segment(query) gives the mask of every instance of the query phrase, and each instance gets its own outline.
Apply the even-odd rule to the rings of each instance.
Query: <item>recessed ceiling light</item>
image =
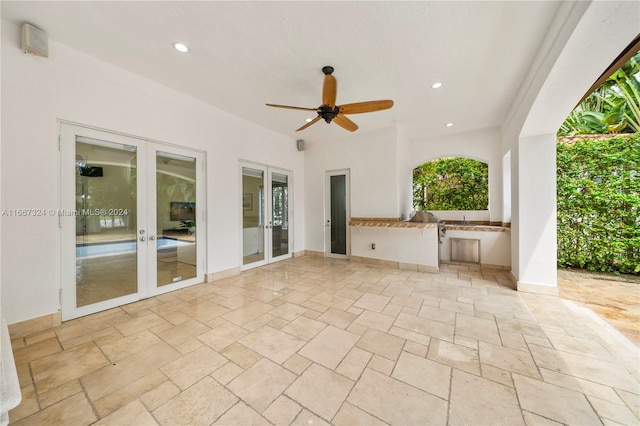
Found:
[[[442,83],[440,82],[435,82],[437,83],[433,83],[431,87],[434,89],[436,89],[442,87]]]
[[[309,118],[308,119],[307,117],[306,122],[310,122],[314,119]]]
[[[186,53],[190,51],[190,48],[186,45],[182,43],[178,42],[174,42],[173,45],[175,49],[182,53]]]
[[[452,127],[454,124],[450,122],[448,123],[446,123],[445,126],[448,127]]]

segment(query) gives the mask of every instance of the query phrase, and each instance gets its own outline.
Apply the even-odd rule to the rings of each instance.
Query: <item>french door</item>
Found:
[[[292,239],[291,202],[291,171],[250,163],[240,163],[241,182],[242,242],[242,270],[289,258],[292,254]]]
[[[325,256],[337,258],[348,258],[350,253],[350,246],[349,229],[348,225],[350,218],[350,174],[349,170],[339,170],[325,172]]]
[[[66,320],[118,306],[204,281],[204,171],[203,153],[113,133],[62,123],[60,139],[61,155],[61,209],[57,211],[62,231],[62,319]]]

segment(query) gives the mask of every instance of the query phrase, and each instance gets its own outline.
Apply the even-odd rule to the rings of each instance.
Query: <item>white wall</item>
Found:
[[[296,151],[294,141],[121,69],[112,66],[49,40],[49,59],[24,55],[19,49],[19,27],[2,22],[2,163],[2,208],[58,208],[60,196],[59,180],[60,172],[57,136],[59,119],[201,150],[206,153],[207,171],[207,274],[241,266],[240,237],[240,184],[237,171],[239,158],[269,164],[293,171],[294,250],[304,250],[304,153]],[[56,312],[59,308],[58,292],[60,288],[60,233],[56,217],[2,217],[2,314],[12,323]]]
[[[412,139],[409,160],[404,166],[408,171],[428,161],[443,157],[466,157],[487,163],[489,171],[489,220],[495,222],[502,222],[502,157],[500,153],[500,144],[501,140],[499,128],[490,128],[468,132],[445,134],[436,136]],[[460,214],[458,220],[462,220],[462,214]]]
[[[346,133],[344,137],[336,140],[311,141],[306,143],[305,172],[305,196],[306,249],[316,251],[324,251],[324,177],[326,171],[345,169],[350,169],[351,209],[351,217],[364,217],[395,218],[399,216],[396,134],[394,128],[380,132]]]

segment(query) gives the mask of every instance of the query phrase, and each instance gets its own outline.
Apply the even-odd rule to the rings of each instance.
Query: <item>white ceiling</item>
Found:
[[[61,2],[1,1],[2,19],[18,24],[29,22],[45,31],[51,39],[141,75],[282,134],[311,140],[344,135],[346,131],[333,124],[318,123],[298,134],[294,131],[315,113],[265,107],[266,102],[315,108],[320,105],[324,65],[333,65],[338,83],[337,104],[392,98],[396,104],[389,110],[349,117],[365,132],[399,124],[419,128],[424,135],[463,131],[500,125],[560,4],[552,1],[442,2],[336,2],[330,1],[300,2],[144,2]],[[171,47],[174,41],[184,42],[192,48],[189,54],[180,54]],[[435,91],[430,85],[438,80],[444,84]],[[446,122],[455,122],[454,128],[444,128]]]

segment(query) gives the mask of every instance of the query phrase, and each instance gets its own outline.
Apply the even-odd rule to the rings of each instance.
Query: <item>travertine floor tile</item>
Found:
[[[38,392],[45,392],[61,385],[67,382],[81,377],[90,372],[95,371],[109,364],[107,360],[99,349],[92,343],[88,343],[62,352],[56,353],[31,362],[31,368],[36,388]]]
[[[268,409],[263,412],[263,416],[276,425],[290,425],[302,409],[296,402],[285,396],[279,396],[269,407]]]
[[[451,368],[442,364],[406,352],[402,352],[393,370],[392,377],[444,399],[448,399],[451,374]]]
[[[180,388],[184,390],[207,375],[213,372],[229,361],[207,346],[203,346],[172,362],[161,368],[161,371]]]
[[[214,423],[214,421],[235,404],[239,400],[235,396],[221,385],[211,378],[205,376],[205,378],[157,409],[153,413],[154,417],[162,424],[201,425]]]
[[[197,338],[201,341],[215,350],[220,351],[234,342],[248,334],[248,332],[241,327],[228,322],[224,324],[214,328],[211,330],[199,335]]]
[[[331,423],[340,426],[366,425],[375,426],[380,426],[388,424],[347,402],[345,402]]]
[[[349,332],[331,326],[327,326],[315,337],[300,350],[299,354],[319,364],[331,369],[335,369],[343,358],[348,353],[358,340],[359,336]]]
[[[131,401],[136,399],[160,386],[167,381],[167,377],[159,371],[156,370],[151,373],[116,391],[100,399],[93,402],[95,409],[100,417],[104,417],[126,405]]]
[[[285,394],[324,419],[328,420],[332,419],[353,387],[353,381],[346,378],[317,364],[313,364],[286,390]]]
[[[155,426],[158,424],[140,401],[135,400],[130,403],[102,419],[94,424],[101,426],[120,426],[125,424],[129,424],[139,426]]]
[[[362,312],[354,322],[356,324],[366,327],[375,329],[380,331],[387,332],[391,326],[394,320],[394,317],[383,314],[378,313],[373,311],[366,310]]]
[[[95,401],[129,384],[159,368],[179,358],[181,354],[167,344],[162,342],[127,357],[113,364],[109,364],[82,377],[81,382],[90,398]]]
[[[467,347],[447,342],[437,339],[432,339],[429,347],[429,351],[427,357],[432,360],[476,375],[480,375],[480,369],[478,351]]]
[[[371,353],[358,348],[354,347],[345,357],[335,371],[355,381],[359,378],[362,372],[372,357]]]
[[[439,338],[439,339],[453,342],[454,334],[454,326],[437,321],[430,320],[425,318],[409,315],[405,313],[400,313],[394,323],[394,326],[419,333],[426,336]]]
[[[524,425],[524,421],[520,410],[516,393],[513,389],[459,370],[454,370],[451,387],[451,395],[449,413],[449,425],[483,424],[502,425]]]
[[[521,351],[487,343],[481,341],[479,344],[479,350],[480,360],[482,364],[486,364],[520,374],[535,378],[541,378],[537,367],[528,351]]]
[[[258,413],[244,403],[240,401],[216,421],[213,425],[268,425],[271,424]]]
[[[58,425],[62,424],[85,425],[93,424],[97,419],[89,403],[83,393],[79,393],[57,403],[15,423],[17,425]]]
[[[307,341],[311,340],[315,336],[324,328],[327,327],[325,323],[302,316],[300,316],[292,321],[281,329],[283,331],[294,336]]]
[[[401,352],[405,342],[404,339],[394,336],[390,334],[381,332],[377,330],[369,329],[358,341],[356,345],[362,349],[387,358],[394,361],[397,359]]]
[[[240,343],[260,354],[280,364],[284,362],[300,349],[306,342],[274,328],[266,326],[246,336],[239,340]]]
[[[382,296],[377,294],[365,293],[352,306],[356,307],[371,311],[378,312],[378,313],[382,312],[386,305],[390,302],[391,298],[386,296]]]
[[[55,337],[33,343],[26,346],[14,349],[14,361],[17,367],[27,363],[62,351],[62,348],[57,338]]]
[[[260,413],[264,411],[296,378],[296,375],[282,367],[267,359],[263,358],[228,384],[228,388],[243,400]]]
[[[523,409],[550,419],[567,424],[578,424],[583,425],[600,423],[599,418],[583,394],[548,384],[537,380],[515,374],[514,381],[519,400]]]
[[[390,424],[446,424],[447,414],[447,405],[446,401],[435,396],[431,395],[399,381],[369,369],[366,369],[350,394],[347,401],[357,407]]]
[[[109,360],[113,362],[135,353],[161,341],[156,335],[147,330],[144,330],[140,332],[111,342],[100,345],[101,351],[107,356]]]

